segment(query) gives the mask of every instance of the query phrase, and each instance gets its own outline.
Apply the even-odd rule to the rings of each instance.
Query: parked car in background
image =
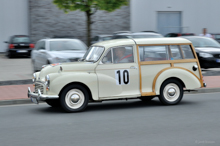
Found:
[[[123,33],[131,33],[131,31],[117,31],[112,33],[114,34],[112,35]]]
[[[173,37],[186,36],[195,36],[195,34],[193,33],[169,33],[164,36],[166,37]]]
[[[43,65],[58,63],[70,62],[74,62],[79,60],[78,59],[82,58],[87,50],[87,46],[81,41],[77,39],[42,39],[37,42],[35,47],[31,54],[32,65],[33,67],[33,71],[36,71],[41,70]]]
[[[112,35],[98,35],[92,38],[92,40],[91,44],[92,44],[102,41],[111,40],[112,39]]]
[[[186,37],[182,37],[189,40],[190,40],[195,48],[196,53],[198,57],[200,64],[202,68],[213,68],[220,67],[220,44],[218,42],[211,38],[206,37],[194,36],[190,36]]]
[[[72,39],[76,39],[75,36],[67,35],[54,35],[53,38],[65,38]]]
[[[132,35],[132,38],[161,38],[164,36],[160,34],[155,32],[134,32],[136,33],[132,33],[131,37]]]
[[[161,34],[153,32],[137,32],[133,33],[121,33],[113,35],[112,39],[116,39],[129,38],[162,38],[163,36]]]
[[[8,44],[6,51],[6,54],[9,58],[17,56],[30,56],[31,52],[34,47],[34,45],[31,41],[30,37],[26,35],[14,35],[9,38],[9,41],[6,41],[4,42]]]
[[[213,38],[214,39],[220,43],[220,33],[211,33],[211,34]]]

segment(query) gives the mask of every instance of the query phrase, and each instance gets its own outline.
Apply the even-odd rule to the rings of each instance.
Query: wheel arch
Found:
[[[171,68],[173,69],[168,69],[164,71],[159,74],[158,75],[155,79],[154,92],[158,95],[160,94],[160,90],[161,86],[166,80],[170,79],[174,79],[179,81],[183,86],[184,87],[188,89],[193,89],[201,87],[201,84],[199,78],[192,73],[186,70],[178,68]]]
[[[67,84],[60,90],[59,95],[59,99],[61,94],[65,88],[72,85],[77,85],[75,84],[79,85],[84,86],[82,87],[86,88],[87,92],[88,90],[89,96],[89,100],[93,101],[92,95],[91,91],[88,86],[83,83],[79,82],[72,82]]]

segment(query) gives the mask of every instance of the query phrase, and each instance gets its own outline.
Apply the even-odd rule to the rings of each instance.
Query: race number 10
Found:
[[[115,70],[115,74],[116,82],[117,85],[125,85],[129,84],[130,79],[129,78],[129,70]]]

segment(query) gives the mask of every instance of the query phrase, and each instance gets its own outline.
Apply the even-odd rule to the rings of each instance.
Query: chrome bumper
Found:
[[[38,93],[35,93],[31,92],[31,90],[29,86],[28,88],[28,95],[27,93],[28,97],[29,98],[30,98],[32,102],[37,104],[40,102],[38,101],[49,99],[56,99],[60,97],[57,95],[47,95],[41,94],[40,89],[38,89]]]

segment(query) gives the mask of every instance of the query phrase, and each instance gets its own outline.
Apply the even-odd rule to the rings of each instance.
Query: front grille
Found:
[[[213,56],[216,58],[220,58],[220,54],[214,54]]]
[[[35,83],[35,93],[38,93],[38,89],[40,89],[41,94],[43,94],[44,88],[45,87],[41,84],[37,83]]]

